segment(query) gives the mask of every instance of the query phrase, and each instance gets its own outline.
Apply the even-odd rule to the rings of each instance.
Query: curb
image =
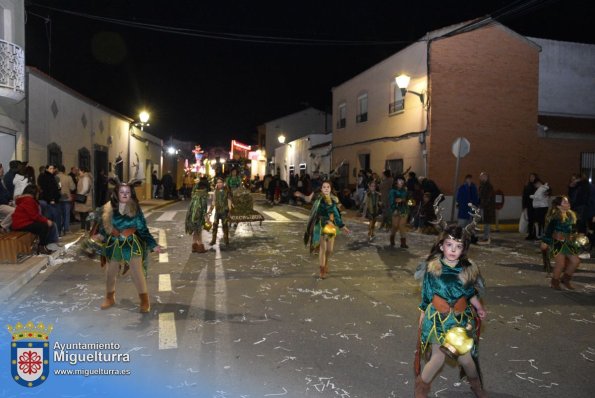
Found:
[[[8,264],[2,267],[0,271],[0,277],[4,281],[8,281],[0,289],[0,301],[4,301],[9,298],[36,276],[42,269],[48,265],[49,261],[49,256],[41,255],[43,256],[34,256],[26,260],[20,264]],[[6,274],[6,279],[2,276]]]

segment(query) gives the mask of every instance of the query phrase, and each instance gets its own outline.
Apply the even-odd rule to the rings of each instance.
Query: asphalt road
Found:
[[[263,225],[242,223],[232,232],[230,246],[216,245],[206,254],[192,254],[190,237],[184,234],[185,201],[145,214],[155,237],[168,249],[165,255],[152,254],[148,282],[152,305],[150,314],[138,314],[138,298],[129,276],[119,278],[116,290],[117,305],[107,311],[98,310],[104,294],[104,276],[97,260],[80,255],[75,245],[10,299],[0,312],[0,321],[9,324],[31,321],[52,324],[50,362],[52,372],[41,386],[28,390],[10,380],[9,360],[5,356],[0,381],[5,396],[33,394],[86,397],[111,395],[226,397],[413,397],[413,359],[418,315],[419,283],[412,278],[416,266],[428,252],[434,237],[411,233],[408,250],[388,247],[388,235],[381,232],[373,243],[366,242],[366,225],[359,220],[347,220],[353,235],[339,235],[327,280],[317,279],[317,258],[309,254],[302,241],[307,211],[296,207],[282,206],[270,207],[258,200],[255,207],[267,217]],[[550,290],[534,244],[507,240],[488,247],[473,246],[470,257],[480,265],[488,286],[484,301],[489,314],[483,326],[480,357],[485,386],[490,397],[595,397],[595,307],[595,265],[586,263],[576,275],[576,292]],[[99,349],[102,354],[127,354],[128,360],[101,361],[96,358],[73,365],[56,357],[57,343],[117,343],[118,349]],[[433,383],[431,397],[472,397],[468,386],[458,379],[458,368],[448,363]],[[54,374],[54,370],[91,369],[131,371],[131,375],[67,376]],[[98,351],[71,348],[67,354],[86,354]]]

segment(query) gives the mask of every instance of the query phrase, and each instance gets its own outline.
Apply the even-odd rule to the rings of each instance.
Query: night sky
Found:
[[[587,12],[588,2],[577,0],[454,0],[405,2],[399,1],[278,1],[270,3],[240,0],[232,2],[193,0],[153,1],[124,1],[37,0],[26,2],[26,62],[84,95],[124,115],[135,117],[142,107],[151,112],[150,133],[164,139],[173,138],[199,143],[204,147],[219,145],[227,147],[232,137],[250,143],[255,142],[257,125],[311,106],[331,112],[331,89],[410,44],[429,31],[490,14],[510,28],[523,35],[551,39],[595,44],[594,12]]]

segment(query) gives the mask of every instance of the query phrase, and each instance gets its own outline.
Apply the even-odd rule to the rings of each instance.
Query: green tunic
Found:
[[[207,208],[208,193],[206,189],[200,189],[195,185],[192,191],[190,203],[185,222],[185,229],[187,234],[191,234],[202,231],[205,218],[208,209]]]
[[[441,274],[437,277],[430,272],[425,271],[421,291],[421,303],[418,308],[425,313],[421,328],[421,343],[422,351],[425,351],[430,344],[443,344],[446,332],[453,327],[460,326],[465,328],[468,323],[472,324],[471,336],[476,344],[478,339],[476,331],[477,323],[475,311],[470,303],[470,299],[478,294],[473,282],[464,286],[459,278],[459,274],[464,269],[460,262],[454,267],[447,266],[442,260],[433,260],[439,261],[442,268]],[[465,297],[468,304],[463,313],[455,313],[453,308],[449,313],[439,313],[432,303],[434,295],[441,297],[452,307],[460,298]],[[477,344],[473,345],[472,356],[477,356]]]
[[[573,237],[573,233],[575,228],[576,220],[573,214],[562,220],[560,217],[553,217],[548,220],[542,240],[545,243],[549,246],[549,253],[552,258],[558,254],[569,255],[579,255],[580,249]]]
[[[117,209],[113,209],[112,222],[112,228],[118,231],[122,231],[132,228],[136,229],[136,232],[126,237],[122,236],[114,236],[106,232],[103,225],[99,229],[100,234],[107,237],[103,249],[102,255],[109,261],[117,261],[129,264],[132,256],[141,256],[143,259],[143,266],[146,273],[148,262],[148,253],[154,249],[158,245],[148,229],[144,215],[139,206],[135,216],[121,215]]]
[[[409,212],[409,207],[407,204],[407,199],[408,195],[406,189],[403,188],[399,189],[394,189],[394,188],[389,191],[389,201],[391,210],[393,215],[406,216]],[[398,203],[394,201],[398,198],[402,199],[402,201]]]
[[[319,247],[322,228],[324,227],[331,218],[331,213],[333,216],[335,225],[339,228],[345,227],[337,206],[338,200],[335,196],[330,196],[330,203],[327,202],[321,194],[315,201],[312,207],[311,213],[304,238],[304,242],[306,243],[310,242],[310,252]]]

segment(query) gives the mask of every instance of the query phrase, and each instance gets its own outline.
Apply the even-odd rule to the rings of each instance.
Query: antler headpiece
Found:
[[[478,222],[481,218],[480,212],[479,208],[471,203],[468,203],[470,210],[469,214],[472,218],[472,222],[466,226],[463,230],[465,235],[460,238],[456,238],[449,235],[450,240],[451,239],[460,241],[461,239],[468,238],[472,237],[474,234],[474,230]],[[431,223],[435,225],[436,229],[440,232],[444,231],[448,228],[448,224],[444,220],[442,214],[444,209],[438,205],[442,200],[444,194],[440,194],[435,200],[433,206],[435,214],[437,219]]]

